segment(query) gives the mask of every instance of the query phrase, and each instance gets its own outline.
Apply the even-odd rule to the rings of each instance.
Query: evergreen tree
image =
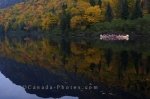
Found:
[[[109,48],[105,50],[104,55],[106,62],[108,66],[109,67],[113,57],[113,50],[110,48]]]
[[[56,11],[54,7],[53,6],[51,10],[50,8],[50,12],[55,15],[56,13]]]
[[[144,6],[144,0],[139,1],[141,2],[141,7],[143,10]]]
[[[95,6],[96,5],[96,1],[94,0],[89,0],[89,2],[91,6]]]
[[[121,66],[123,70],[123,71],[127,71],[126,70],[128,63],[128,52],[126,51],[122,51],[120,55],[120,60]]]
[[[122,2],[121,0],[121,18],[126,20],[127,18],[128,20],[129,14],[128,8],[128,4],[127,0],[123,0]]]
[[[67,9],[67,4],[65,3],[62,4],[62,9],[63,11]]]
[[[150,56],[147,56],[146,69],[146,74],[148,75],[150,71]]]
[[[140,0],[136,0],[136,2],[134,10],[132,17],[132,19],[134,19],[138,18],[143,17],[143,13],[142,9],[141,2]]]
[[[68,33],[70,29],[70,22],[71,18],[70,13],[66,11],[67,7],[67,5],[63,5],[62,8],[62,13],[60,25],[61,31],[61,49],[64,60],[63,58],[64,61],[67,55],[68,56],[70,53],[70,44],[69,33]]]
[[[132,52],[131,50],[131,54],[132,62],[133,62],[136,73],[137,74],[139,74],[139,70],[140,62],[142,58],[142,53],[137,52],[133,50]]]
[[[66,11],[67,7],[66,3],[65,5],[64,3],[62,6],[62,14],[60,20],[61,18],[60,25],[61,28],[63,34],[65,30],[66,31],[70,29],[70,22],[71,18],[70,13]]]
[[[147,0],[147,8],[149,15],[150,13],[150,0]]]
[[[113,14],[112,9],[110,5],[110,3],[108,3],[106,11],[105,18],[107,21],[111,22],[113,18]]]
[[[4,28],[1,24],[0,27],[0,40],[4,40]]]
[[[77,5],[78,0],[73,0],[73,6],[76,7]]]
[[[98,0],[98,4],[101,9],[102,6],[102,0]]]

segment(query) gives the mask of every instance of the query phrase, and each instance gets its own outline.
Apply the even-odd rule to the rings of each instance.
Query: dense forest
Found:
[[[130,20],[132,23],[132,20],[146,16],[149,16],[146,14],[150,13],[150,4],[148,0],[60,0],[27,0],[25,1],[17,4],[6,9],[1,9],[0,12],[0,33],[15,31],[12,33],[10,33],[10,35],[23,31],[27,32],[30,31],[36,31],[44,34],[45,31],[51,32],[56,29],[58,33],[58,27],[60,27],[61,18],[65,15],[62,10],[66,5],[65,12],[68,16],[65,17],[70,17],[69,23],[68,23],[70,26],[70,30],[76,31],[77,30],[85,31],[90,29],[91,31],[95,30],[95,28],[91,28],[98,25],[102,26],[105,28],[109,28],[109,26],[100,25],[100,23],[115,21],[115,22],[122,23],[122,21],[124,21],[122,25],[127,24],[128,24],[126,28],[132,28],[134,24],[127,23],[123,20]],[[116,27],[119,31],[126,31],[124,30],[123,30],[123,26],[119,28],[116,26]],[[139,20],[142,21],[150,21],[147,19]],[[133,30],[128,30],[130,31],[134,31],[137,29],[131,29]],[[110,28],[113,30],[114,26]],[[136,21],[134,25],[138,25],[136,23]],[[104,30],[103,28],[101,31]],[[12,3],[14,3],[13,0]],[[148,31],[150,30],[145,30]]]

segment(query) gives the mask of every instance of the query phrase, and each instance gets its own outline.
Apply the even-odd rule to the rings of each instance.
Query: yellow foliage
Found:
[[[115,16],[119,16],[120,10],[120,2],[121,4],[120,0],[111,0],[107,1],[103,1],[102,9],[103,8],[105,8],[104,12],[106,11],[106,7],[108,3],[109,2],[113,10],[114,17]],[[106,13],[102,13],[104,14]]]
[[[56,25],[58,21],[57,17],[55,17],[51,15],[47,15],[42,18],[42,23],[41,23],[43,31],[44,30],[49,30],[51,26],[55,25],[55,23]]]
[[[128,11],[133,12],[134,11],[134,7],[135,7],[136,0],[128,0],[129,9],[131,9]]]
[[[84,10],[85,11],[89,6],[90,8],[90,4],[88,2],[82,1],[81,0],[77,2],[77,8],[81,9],[79,10]]]
[[[82,49],[80,44],[79,44],[72,42],[71,45],[71,52],[75,54],[76,55],[80,55],[84,53],[85,53],[86,50]]]
[[[71,23],[71,28],[75,29],[76,28],[79,26],[81,26],[81,22],[83,18],[81,17],[83,16],[74,16],[73,18],[72,16]]]
[[[77,8],[73,7],[72,9],[71,7],[70,13],[71,11],[71,15],[75,16],[73,15],[79,15],[80,14],[80,10]]]
[[[85,26],[98,22],[103,19],[101,19],[102,17],[101,12],[101,8],[100,10],[99,6],[90,7],[92,6],[88,7],[84,12],[86,13],[83,13],[79,15],[79,14],[73,17],[72,16],[71,22],[71,26],[73,29],[78,28],[82,29],[80,28],[84,27],[87,28]],[[77,8],[73,8],[72,10],[77,10]],[[75,11],[74,11],[75,13],[77,12]]]
[[[4,25],[4,30],[6,33],[9,27],[9,22],[6,22]]]
[[[101,10],[100,11],[99,6],[95,6],[93,7],[89,7],[86,11],[85,9],[85,14],[88,22],[91,23],[95,23],[99,21],[100,20],[100,16]]]
[[[90,7],[85,10],[85,14],[91,16],[96,16],[100,15],[100,11],[101,12],[99,8],[99,6],[93,6],[95,7]]]
[[[93,63],[97,63],[98,64],[100,59],[101,59],[100,55],[100,51],[98,49],[92,48],[87,49],[87,52],[85,54],[86,59],[85,57],[85,59],[86,63],[90,63],[88,64]]]

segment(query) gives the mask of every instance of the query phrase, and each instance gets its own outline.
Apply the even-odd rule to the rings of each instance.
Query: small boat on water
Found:
[[[129,39],[129,35],[127,34],[101,34],[100,36],[100,40],[109,41],[124,41],[122,40],[128,41]]]

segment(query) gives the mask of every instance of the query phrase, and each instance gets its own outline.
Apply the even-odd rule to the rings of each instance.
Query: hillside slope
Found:
[[[54,26],[58,26],[60,22],[60,18],[62,10],[62,6],[63,4],[67,4],[67,8],[66,10],[71,16],[71,22],[70,24],[72,29],[86,29],[89,25],[94,24],[100,22],[106,21],[105,15],[106,15],[107,8],[108,4],[110,4],[110,6],[112,10],[113,18],[120,18],[120,0],[103,0],[102,1],[102,3],[97,2],[102,0],[96,0],[95,0],[94,4],[88,1],[94,1],[92,0],[25,0],[27,2],[22,2],[10,7],[6,9],[1,9],[0,12],[0,30],[2,27],[5,32],[6,32],[9,30],[41,30],[48,31],[52,30]],[[135,1],[137,0],[128,0],[129,12],[130,13],[129,17],[131,17],[135,7]],[[15,2],[23,1],[23,0],[11,0]]]

